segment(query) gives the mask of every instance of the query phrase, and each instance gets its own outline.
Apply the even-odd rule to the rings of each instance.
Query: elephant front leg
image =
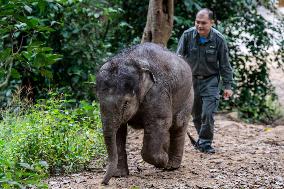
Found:
[[[167,120],[159,119],[161,120],[156,120],[150,124],[145,127],[144,134],[142,153],[142,156],[143,160],[159,168],[165,168],[168,162],[168,153],[170,136],[169,131],[171,120]]]
[[[117,170],[114,175],[116,177],[123,177],[129,175],[129,171],[127,161],[126,147],[125,149],[126,143],[127,129],[127,125],[122,125],[118,130],[117,132],[116,139],[117,144],[118,160]]]

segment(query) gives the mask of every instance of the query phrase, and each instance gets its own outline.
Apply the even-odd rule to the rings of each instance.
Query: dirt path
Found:
[[[217,154],[209,155],[198,152],[194,149],[187,138],[184,156],[181,168],[172,172],[165,172],[154,167],[142,161],[140,153],[143,133],[143,131],[138,131],[130,130],[127,143],[128,161],[130,172],[130,176],[126,178],[112,178],[109,186],[105,187],[100,185],[103,175],[103,170],[97,170],[75,174],[63,177],[55,177],[48,179],[49,188],[80,188],[84,189],[107,188],[280,188],[284,188],[284,126],[278,126],[270,129],[266,126],[245,124],[231,121],[224,115],[217,115],[216,120],[215,138],[214,145],[217,150]],[[194,126],[190,126],[191,133],[195,134]]]

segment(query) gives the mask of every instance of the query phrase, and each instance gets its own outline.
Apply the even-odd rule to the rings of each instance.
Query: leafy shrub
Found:
[[[105,149],[102,135],[100,118],[99,117],[98,107],[96,103],[90,104],[82,100],[78,106],[73,109],[75,100],[67,100],[62,96],[54,97],[49,100],[41,100],[35,106],[30,109],[26,109],[18,110],[17,114],[6,113],[2,113],[3,120],[0,123],[0,160],[0,167],[3,171],[2,176],[0,173],[0,184],[2,177],[7,179],[11,177],[24,183],[25,178],[29,176],[33,179],[38,180],[46,173],[55,174],[66,172],[71,172],[83,169],[93,158],[105,155]],[[48,170],[40,168],[39,163],[43,164],[44,161],[48,166]]]
[[[111,41],[116,41],[113,34],[116,27],[122,27],[117,19],[117,15],[121,14],[122,10],[111,5],[106,1],[78,0],[67,1],[63,0],[52,0],[48,1],[44,0],[0,0],[0,90],[0,107],[10,106],[13,94],[19,87],[31,88],[30,99],[48,98],[44,90],[52,88],[57,88],[60,92],[68,93],[79,99],[87,99],[94,98],[91,88],[91,84],[95,79],[95,71],[97,66],[110,55],[115,47],[111,45]]]
[[[8,189],[11,188],[21,188],[32,187],[43,188],[47,188],[46,184],[41,183],[41,181],[46,175],[46,170],[48,166],[45,161],[41,161],[37,163],[31,165],[26,163],[16,163],[13,161],[8,160],[1,157],[0,158],[0,188]]]
[[[114,6],[112,6],[106,1],[81,0],[83,1],[74,1],[70,3],[65,3],[64,6],[61,17],[62,26],[55,31],[51,36],[51,44],[55,51],[63,55],[63,58],[57,63],[53,65],[54,83],[57,83],[56,87],[60,88],[60,92],[69,93],[71,92],[73,96],[78,99],[87,99],[94,98],[94,95],[90,89],[95,87],[91,84],[95,81],[95,74],[98,66],[107,59],[106,58],[112,55],[114,49],[116,49],[112,41],[117,41],[113,35],[117,27],[121,27],[118,24],[117,16],[122,13],[122,10]]]

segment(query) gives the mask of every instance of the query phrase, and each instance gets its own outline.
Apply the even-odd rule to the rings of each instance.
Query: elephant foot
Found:
[[[114,177],[125,177],[129,175],[129,171],[128,168],[120,168],[119,170],[118,168],[114,175]]]
[[[142,153],[142,157],[144,161],[155,166],[157,168],[165,168],[167,164],[168,160],[168,155],[165,153],[155,153],[157,154],[151,153],[153,154],[146,153]]]
[[[179,162],[181,161],[176,162],[178,161],[172,161],[170,160],[164,170],[169,171],[175,170],[179,168],[181,163]]]

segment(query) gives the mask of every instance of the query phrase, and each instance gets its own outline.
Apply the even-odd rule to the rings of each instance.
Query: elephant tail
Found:
[[[195,146],[196,146],[196,141],[191,135],[189,131],[187,131],[187,134],[190,140],[192,145]]]

